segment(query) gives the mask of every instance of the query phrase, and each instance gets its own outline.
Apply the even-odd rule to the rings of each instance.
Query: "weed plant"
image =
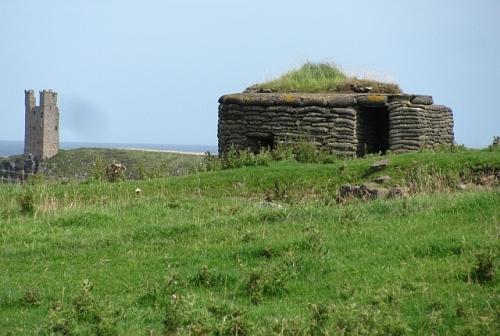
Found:
[[[20,194],[18,200],[20,213],[23,215],[29,216],[33,215],[35,208],[34,202],[34,198],[33,194],[29,191],[23,192],[25,193]]]
[[[293,144],[279,143],[272,149],[262,149],[259,153],[254,153],[247,149],[238,148],[233,145],[226,151],[222,157],[218,158],[208,153],[205,154],[204,163],[206,170],[210,171],[220,169],[229,169],[256,166],[268,166],[272,161],[294,160],[303,163],[332,163],[339,160],[339,156],[327,152],[323,150],[317,149],[315,145],[305,140]]]
[[[494,254],[490,251],[486,252],[483,252],[476,255],[476,263],[472,269],[470,273],[470,278],[474,281],[483,284],[493,281],[495,275]]]

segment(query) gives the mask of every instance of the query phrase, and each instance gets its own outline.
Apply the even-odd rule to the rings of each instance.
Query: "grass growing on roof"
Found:
[[[284,74],[278,78],[267,82],[253,86],[258,89],[268,89],[274,92],[288,92],[317,93],[336,92],[349,93],[353,92],[352,85],[362,86],[368,86],[372,88],[372,92],[377,93],[400,93],[401,90],[397,84],[391,83],[385,83],[373,80],[360,79],[348,76],[341,71],[335,64],[329,63],[319,63],[307,62],[300,67],[292,70]]]

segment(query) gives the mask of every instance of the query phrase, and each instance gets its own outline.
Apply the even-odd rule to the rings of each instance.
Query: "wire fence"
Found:
[[[23,171],[19,171],[3,169],[0,169],[0,182],[5,183],[24,183],[26,180],[30,175],[35,175],[32,173],[27,173]]]
[[[36,178],[41,178],[47,181],[67,181],[72,180],[79,181],[83,181],[89,178],[90,174],[85,172],[81,173],[76,173],[70,177],[63,175],[59,175],[51,173],[47,175],[45,171],[34,173],[30,172],[26,172],[22,170],[0,169],[0,183],[24,183],[31,179]]]
[[[38,177],[42,177],[43,179],[56,180],[61,180],[68,178],[63,176],[47,175],[40,172],[36,173],[30,172],[25,172],[24,170],[20,170],[0,169],[0,183],[25,183],[27,180]]]

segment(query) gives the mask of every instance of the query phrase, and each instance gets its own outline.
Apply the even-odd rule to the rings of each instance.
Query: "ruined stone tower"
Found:
[[[33,90],[25,90],[25,136],[24,155],[32,154],[35,159],[42,160],[47,159],[57,154],[59,147],[59,110],[57,106],[57,93],[50,90],[46,90],[40,91],[40,105],[36,107],[36,100]]]

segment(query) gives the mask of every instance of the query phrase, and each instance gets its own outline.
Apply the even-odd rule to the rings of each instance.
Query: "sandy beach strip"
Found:
[[[205,155],[205,153],[203,152],[191,152],[187,151],[167,150],[153,149],[133,148],[118,148],[116,149],[121,149],[138,151],[155,152],[170,153],[174,154],[193,155]]]

